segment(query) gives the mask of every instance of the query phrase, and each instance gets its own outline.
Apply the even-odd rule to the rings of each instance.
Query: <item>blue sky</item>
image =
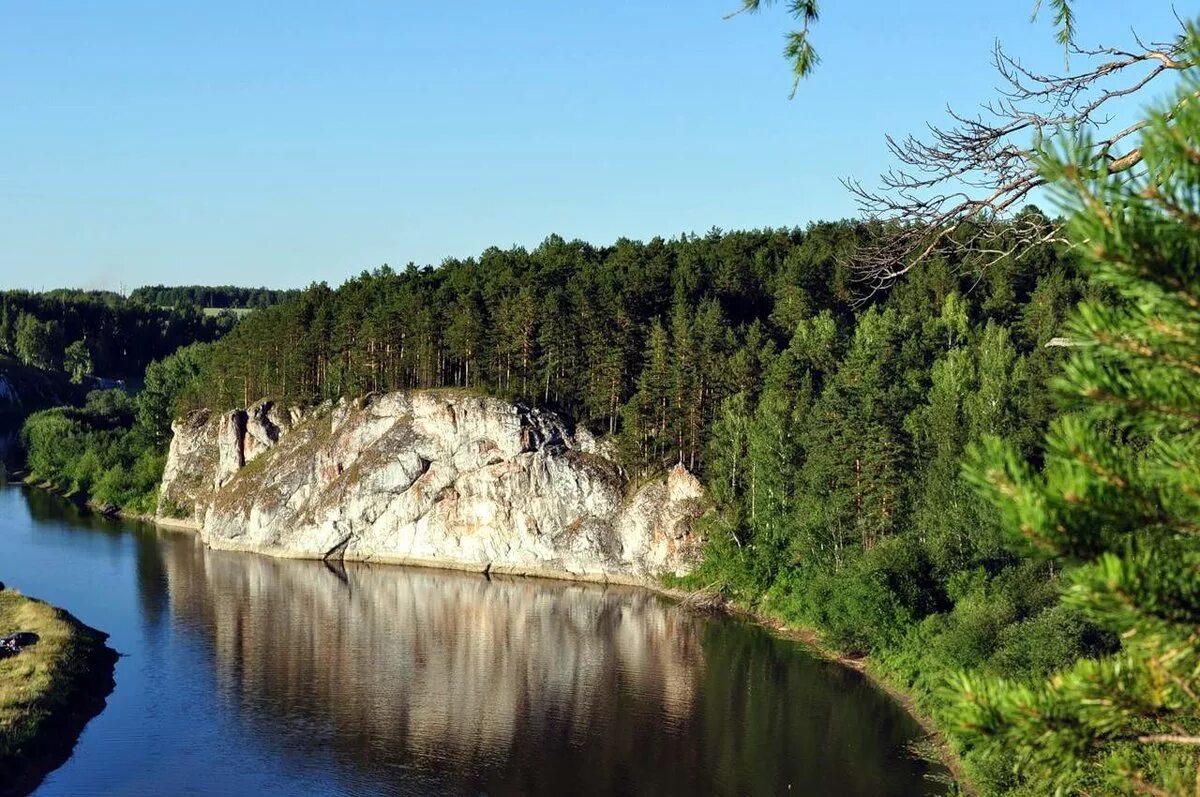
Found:
[[[126,287],[156,282],[298,286],[321,280],[336,284],[366,268],[472,255],[493,244],[534,246],[550,232],[600,243],[710,229],[793,225],[855,213],[838,177],[859,176],[869,182],[888,164],[883,134],[918,131],[948,104],[969,109],[996,83],[988,60],[994,38],[1048,70],[1062,65],[1047,18],[1030,25],[1031,0],[827,0],[814,38],[824,63],[789,102],[789,70],[779,53],[788,21],[782,11],[725,21],[738,0],[601,0],[437,3],[382,0],[218,2],[0,0],[0,261],[0,287]],[[1078,0],[1082,44],[1123,36],[1134,6],[1139,33],[1171,31],[1171,3],[1154,0]]]

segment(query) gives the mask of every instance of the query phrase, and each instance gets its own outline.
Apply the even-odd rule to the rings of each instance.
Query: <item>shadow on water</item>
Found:
[[[78,568],[114,556],[104,610],[123,631],[118,647],[130,656],[118,674],[117,703],[82,740],[75,757],[48,784],[46,794],[71,794],[91,784],[128,794],[200,793],[319,794],[687,794],[920,795],[941,793],[925,766],[905,752],[921,730],[901,709],[854,672],[814,658],[798,646],[738,620],[695,616],[644,590],[356,564],[337,566],[207,550],[194,535],[113,523],[45,494],[26,492],[28,511],[39,532],[22,538],[30,562],[51,544],[70,578],[73,549],[84,552]],[[136,594],[121,603],[122,577]]]
[[[10,472],[15,470],[20,466],[19,445],[19,427],[16,423],[0,418],[0,486],[5,483]]]
[[[30,518],[37,525],[51,528],[58,534],[86,534],[93,538],[100,535],[111,541],[113,550],[123,555],[128,543],[132,542],[138,589],[144,624],[148,629],[160,629],[166,618],[169,606],[169,589],[164,564],[159,530],[147,523],[115,520],[81,505],[44,490],[23,488]]]
[[[101,644],[89,656],[88,669],[89,675],[77,682],[68,699],[68,708],[60,711],[41,727],[38,733],[15,761],[0,760],[0,797],[22,797],[33,792],[46,776],[69,760],[80,735],[88,724],[105,709],[108,696],[112,693],[115,684],[113,673],[118,653]]]

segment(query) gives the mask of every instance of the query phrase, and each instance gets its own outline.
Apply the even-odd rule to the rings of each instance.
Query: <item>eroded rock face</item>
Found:
[[[217,427],[207,410],[202,410],[172,424],[172,439],[164,469],[157,515],[164,517],[190,516],[195,507],[210,500],[214,490],[219,456],[217,441]]]
[[[574,433],[557,415],[495,399],[447,391],[420,391],[369,397],[299,412],[263,403],[215,417],[202,412],[176,424],[162,487],[159,515],[192,518],[209,546],[286,556],[346,558],[606,580],[638,581],[690,569],[699,548],[693,524],[705,508],[701,483],[679,465],[667,478],[645,485],[628,497],[625,477],[590,435]]]
[[[15,388],[6,377],[0,375],[0,403],[17,404],[21,403],[19,395]]]

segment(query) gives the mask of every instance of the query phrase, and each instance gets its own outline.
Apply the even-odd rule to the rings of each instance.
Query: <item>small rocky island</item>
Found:
[[[88,627],[67,612],[0,586],[0,797],[25,794],[33,790],[49,772],[61,765],[69,756],[83,727],[102,710],[114,686],[114,668],[118,655],[105,644],[108,635]]]
[[[613,582],[646,583],[666,574],[685,574],[695,563],[700,547],[694,524],[707,506],[702,484],[681,465],[648,484],[631,483],[604,444],[554,413],[456,390],[428,390],[375,395],[307,408],[285,408],[268,401],[221,414],[200,411],[175,424],[160,495],[157,519],[195,527],[210,547],[290,557],[337,558]]]

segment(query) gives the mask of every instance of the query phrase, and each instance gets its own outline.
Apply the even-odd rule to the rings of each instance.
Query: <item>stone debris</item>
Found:
[[[35,644],[39,641],[39,636],[31,632],[17,632],[8,636],[0,637],[0,659],[5,659],[19,654],[22,650]]]

